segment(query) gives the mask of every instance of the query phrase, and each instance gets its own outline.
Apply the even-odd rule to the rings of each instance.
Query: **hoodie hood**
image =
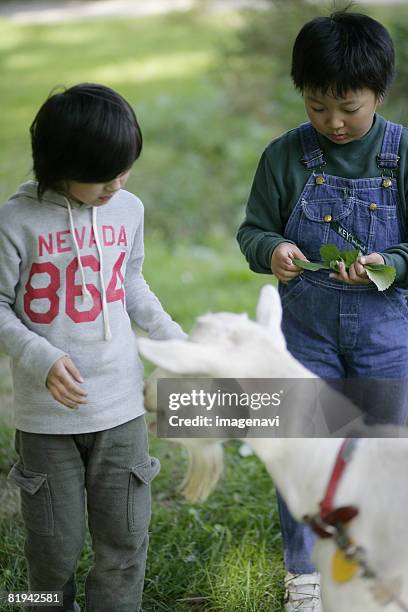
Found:
[[[41,202],[57,205],[66,208],[68,207],[67,201],[69,201],[72,208],[83,209],[89,209],[93,207],[91,205],[79,202],[71,197],[71,199],[53,190],[46,190],[43,195]],[[18,199],[25,197],[35,200],[38,204],[38,196],[37,192],[38,186],[38,181],[30,180],[20,186],[16,193],[9,200]]]

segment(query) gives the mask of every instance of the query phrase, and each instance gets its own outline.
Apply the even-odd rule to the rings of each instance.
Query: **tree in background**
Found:
[[[266,0],[269,7],[264,10],[250,10],[245,12],[234,43],[224,48],[225,63],[228,68],[224,73],[232,107],[238,113],[244,112],[255,113],[259,119],[280,124],[283,131],[294,126],[304,118],[303,104],[298,92],[294,89],[290,77],[291,55],[294,40],[303,24],[319,15],[327,15],[333,11],[347,8],[356,12],[366,13],[382,21],[389,30],[394,40],[396,51],[397,75],[390,95],[381,111],[391,119],[404,124],[408,123],[408,109],[405,99],[408,83],[408,13],[402,7],[390,12],[385,5],[373,8],[352,2],[333,1],[329,3],[312,2],[308,0]]]

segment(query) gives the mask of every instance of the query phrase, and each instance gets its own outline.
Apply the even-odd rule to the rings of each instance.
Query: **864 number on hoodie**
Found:
[[[60,311],[60,297],[58,293],[61,287],[61,273],[57,266],[51,262],[32,263],[28,280],[25,286],[24,303],[24,311],[33,323],[50,324],[58,315]],[[65,272],[65,313],[76,323],[94,321],[102,311],[102,297],[100,292],[94,284],[85,284],[92,297],[92,306],[87,310],[79,310],[76,306],[76,298],[82,296],[82,285],[75,282],[76,274],[78,270],[78,259],[74,258],[67,266]],[[121,301],[124,306],[124,292],[123,285],[124,277],[121,270],[126,252],[122,252],[112,268],[112,275],[105,293],[107,302]],[[83,268],[89,268],[96,273],[100,271],[100,263],[94,255],[81,256],[81,261]],[[49,284],[43,287],[34,287],[32,283],[35,276],[45,274],[49,276]],[[48,310],[39,312],[35,308],[35,301],[47,299],[49,306]],[[120,287],[116,288],[120,280]]]

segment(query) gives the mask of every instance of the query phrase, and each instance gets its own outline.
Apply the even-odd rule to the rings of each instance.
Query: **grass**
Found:
[[[210,498],[207,503],[199,506],[184,504],[171,486],[165,493],[167,504],[160,503],[160,492],[156,495],[152,528],[152,546],[158,554],[150,554],[147,576],[145,605],[149,608],[157,596],[156,587],[163,595],[163,610],[173,610],[176,603],[180,610],[191,609],[185,599],[204,598],[206,610],[249,610],[278,609],[280,594],[279,584],[282,572],[280,553],[280,536],[277,530],[277,514],[275,501],[272,496],[270,479],[256,458],[240,459],[237,453],[238,443],[230,443],[226,455],[226,473],[224,482]],[[164,466],[161,481],[179,481],[181,469],[176,470],[171,460],[175,454],[180,458],[179,448],[171,446],[152,449],[161,459]],[[168,580],[161,585],[159,580],[151,593],[153,585],[149,576],[157,576],[156,572],[167,574]],[[179,537],[169,538],[169,525],[173,525],[174,535]],[[170,522],[164,519],[163,512],[172,514]],[[172,591],[165,593],[171,583]]]
[[[260,287],[266,283],[273,282],[271,276],[263,275],[256,275],[250,271],[236,243],[231,239],[223,237],[207,241],[206,245],[195,246],[187,243],[171,246],[161,243],[152,244],[149,238],[146,242],[146,255],[144,274],[151,287],[159,296],[166,308],[177,321],[181,322],[186,331],[190,330],[196,317],[209,311],[217,312],[221,311],[248,312],[252,318],[255,314],[255,307]]]

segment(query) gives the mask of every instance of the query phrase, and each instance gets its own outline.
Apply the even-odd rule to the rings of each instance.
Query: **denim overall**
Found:
[[[349,285],[329,278],[329,270],[314,272],[306,271],[287,284],[279,284],[283,310],[282,328],[290,352],[303,364],[321,378],[332,379],[360,379],[353,392],[361,395],[352,398],[365,414],[367,422],[404,424],[407,418],[408,340],[408,309],[403,290],[393,287],[380,293],[374,284]],[[322,244],[333,243],[341,250],[359,249],[364,254],[381,251],[406,240],[401,219],[396,176],[399,160],[398,153],[402,127],[387,121],[381,151],[377,158],[380,177],[359,179],[348,179],[330,175],[324,173],[325,160],[314,129],[310,123],[299,125],[298,132],[303,151],[302,162],[311,173],[286,225],[284,237],[294,242],[310,261],[320,261],[319,249]],[[315,571],[309,559],[314,538],[309,528],[294,521],[282,499],[278,496],[286,568],[294,573],[308,573]]]

